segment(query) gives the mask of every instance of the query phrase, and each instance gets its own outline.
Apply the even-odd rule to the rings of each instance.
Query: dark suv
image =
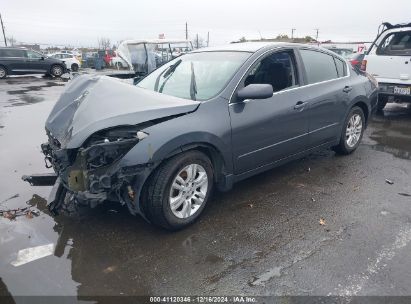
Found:
[[[4,78],[8,75],[38,74],[43,74],[56,76],[60,76],[68,70],[62,61],[44,56],[44,55],[38,52],[21,48],[2,47],[0,50],[0,79]]]

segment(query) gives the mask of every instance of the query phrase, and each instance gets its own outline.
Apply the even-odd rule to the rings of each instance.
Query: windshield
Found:
[[[169,95],[186,99],[197,100],[206,100],[215,96],[222,90],[238,69],[250,55],[250,53],[242,52],[205,52],[201,53],[193,53],[184,55],[166,64],[149,75],[139,82],[137,86],[143,88]]]

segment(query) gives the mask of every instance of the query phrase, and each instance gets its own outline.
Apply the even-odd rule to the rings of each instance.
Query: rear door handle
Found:
[[[346,86],[343,88],[343,92],[348,93],[353,89],[351,86]]]
[[[294,109],[296,110],[304,108],[307,103],[308,102],[299,101],[295,104]]]

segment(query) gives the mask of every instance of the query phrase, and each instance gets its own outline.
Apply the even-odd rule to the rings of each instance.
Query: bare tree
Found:
[[[199,48],[206,46],[205,39],[202,37],[199,36],[194,39],[193,44],[194,48],[198,49]]]
[[[111,44],[110,39],[105,37],[102,37],[98,39],[98,48],[101,49],[105,50],[110,48]]]
[[[13,46],[15,45],[17,41],[16,40],[13,36],[8,37],[6,38],[7,42],[11,45],[9,46]]]

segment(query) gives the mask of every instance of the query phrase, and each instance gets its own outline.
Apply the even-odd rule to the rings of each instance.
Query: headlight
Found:
[[[106,130],[98,132],[89,138],[86,142],[83,149],[80,151],[85,161],[87,169],[91,170],[111,164],[122,157],[133,147],[140,141],[149,135],[142,131],[136,130],[136,127],[133,126],[129,127],[120,127],[113,129]]]

